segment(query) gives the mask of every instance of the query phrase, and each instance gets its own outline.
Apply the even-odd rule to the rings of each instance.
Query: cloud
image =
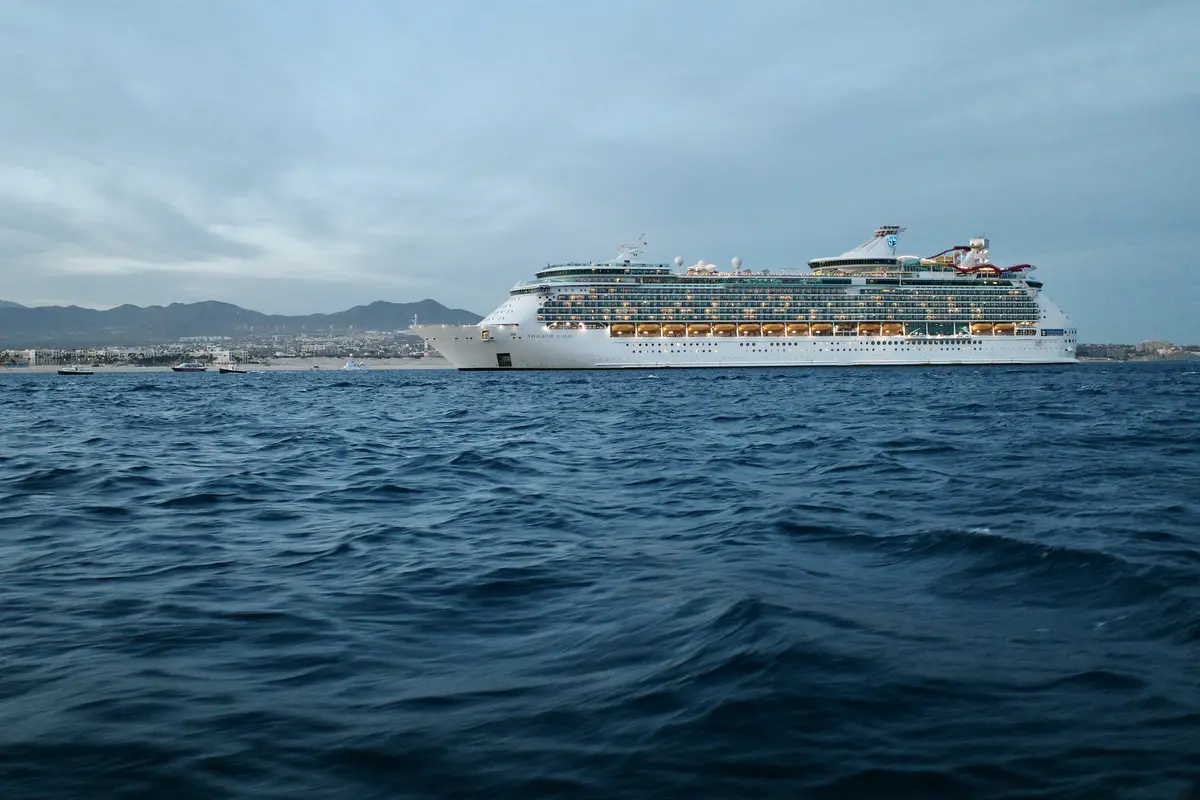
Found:
[[[609,256],[617,243],[645,229],[655,258],[684,256],[722,263],[734,254],[757,266],[801,266],[811,257],[844,251],[883,221],[908,225],[906,248],[930,253],[984,228],[1010,262],[1039,259],[1048,292],[1066,305],[1089,339],[1200,338],[1193,315],[1162,316],[1157,309],[1200,302],[1189,273],[1190,235],[1182,214],[1197,206],[1197,166],[1190,135],[1200,118],[1189,2],[1094,3],[1087,12],[1047,3],[930,2],[897,14],[891,4],[662,2],[588,4],[447,2],[423,8],[362,0],[340,4],[116,1],[0,6],[0,28],[10,32],[0,71],[7,98],[0,112],[0,270],[7,299],[63,298],[90,305],[214,298],[279,312],[323,310],[376,299],[435,299],[485,313],[515,281],[548,261]],[[1131,263],[1144,264],[1136,309],[1120,306],[1109,287],[1132,279]]]

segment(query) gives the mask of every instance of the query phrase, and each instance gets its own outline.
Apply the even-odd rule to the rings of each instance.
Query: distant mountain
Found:
[[[393,303],[381,301],[335,313],[297,316],[269,315],[216,301],[143,307],[125,305],[103,311],[72,306],[51,306],[30,308],[8,303],[0,304],[0,348],[120,346],[171,342],[183,337],[202,336],[226,336],[242,338],[248,335],[360,331],[395,331],[407,329],[415,313],[422,324],[472,324],[482,319],[479,315],[460,309],[449,309],[435,301],[427,299],[416,303]]]
[[[0,308],[24,308],[25,306],[15,302],[4,300],[0,300]]]

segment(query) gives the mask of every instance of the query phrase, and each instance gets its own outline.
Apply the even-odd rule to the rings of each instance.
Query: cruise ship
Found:
[[[1068,317],[1045,295],[1031,264],[999,266],[991,262],[989,239],[978,237],[929,257],[896,254],[903,226],[885,225],[857,247],[838,256],[811,259],[808,272],[743,269],[742,260],[733,257],[729,271],[701,261],[685,268],[683,258],[674,258],[674,265],[646,263],[640,258],[646,242],[621,246],[611,261],[550,265],[510,289],[508,299],[475,326],[415,326],[412,330],[460,370],[787,367],[877,365],[1054,364],[1075,363],[1076,331]]]

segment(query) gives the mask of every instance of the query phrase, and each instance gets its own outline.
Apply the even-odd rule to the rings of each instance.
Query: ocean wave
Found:
[[[1170,796],[1192,782],[1200,695],[1192,678],[1200,631],[1200,518],[1192,487],[1200,484],[1193,378],[1176,364],[1065,368],[517,374],[464,373],[270,374],[255,382],[175,381],[170,374],[112,375],[92,385],[33,375],[0,379],[0,408],[23,423],[0,432],[0,585],[7,620],[0,648],[0,691],[12,720],[0,749],[6,791],[15,796],[387,796],[888,797]]]
[[[50,467],[52,468],[38,469],[28,474],[5,481],[9,491],[20,493],[38,493],[58,491],[68,489],[86,481],[87,477],[84,471],[80,468]]]

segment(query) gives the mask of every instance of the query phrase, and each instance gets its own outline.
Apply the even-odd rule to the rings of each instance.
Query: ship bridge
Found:
[[[576,280],[584,280],[594,278],[605,280],[619,279],[625,276],[663,275],[672,273],[670,265],[645,263],[639,260],[642,250],[646,246],[645,235],[641,234],[637,239],[635,244],[620,244],[617,257],[607,262],[576,262],[561,264],[551,264],[535,274],[535,279],[539,281],[553,281],[557,279]]]
[[[536,273],[535,278],[541,280],[555,278],[578,278],[600,276],[659,275],[672,273],[669,265],[625,262],[621,264],[615,264],[611,262],[601,263],[586,263],[580,262],[555,265],[549,265]]]

